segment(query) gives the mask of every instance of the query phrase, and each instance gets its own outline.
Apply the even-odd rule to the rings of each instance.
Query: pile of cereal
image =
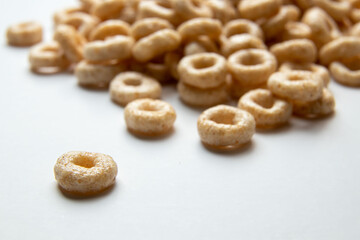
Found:
[[[360,86],[360,0],[354,0],[137,0],[80,0],[79,5],[58,11],[54,15],[55,32],[52,42],[38,44],[30,50],[29,58],[32,71],[42,74],[50,74],[73,69],[80,86],[94,88],[109,88],[111,99],[122,106],[126,106],[125,113],[126,124],[132,133],[149,136],[165,134],[171,130],[176,117],[175,111],[169,104],[157,99],[161,97],[161,84],[177,81],[179,97],[186,105],[209,108],[198,118],[198,129],[201,140],[205,145],[218,149],[232,149],[243,145],[251,140],[256,128],[275,128],[287,123],[292,114],[306,118],[323,117],[333,113],[335,105],[334,97],[327,87],[331,77],[341,84],[349,86]],[[42,30],[38,23],[30,22],[12,26],[7,30],[8,43],[17,46],[29,46],[41,42]],[[238,101],[238,108],[219,104],[229,103],[231,98]]]

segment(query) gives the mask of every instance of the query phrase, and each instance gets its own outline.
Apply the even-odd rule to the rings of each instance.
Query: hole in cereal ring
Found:
[[[273,107],[274,103],[274,99],[269,97],[267,98],[259,98],[253,99],[253,101],[262,107],[265,108],[269,109]]]
[[[153,104],[145,103],[140,106],[140,110],[153,112],[158,111],[159,111],[159,107]]]
[[[208,58],[204,59],[196,59],[193,63],[194,68],[197,69],[203,69],[211,67],[215,64],[215,59],[211,58]]]
[[[124,80],[124,83],[129,86],[138,86],[142,84],[142,81],[138,79],[133,78],[129,78],[129,79]]]
[[[78,155],[80,156],[76,156],[73,160],[72,163],[81,167],[87,168],[91,168],[95,166],[95,163],[93,158],[88,156]]]
[[[219,124],[223,124],[232,125],[234,124],[234,121],[235,113],[231,112],[223,112],[214,115],[210,117],[210,121],[211,120]]]
[[[261,59],[256,56],[250,55],[246,55],[248,56],[244,56],[241,60],[240,62],[242,65],[251,66],[258,65],[262,63]]]
[[[291,81],[297,81],[304,80],[304,77],[299,75],[292,75],[294,74],[290,75],[289,74],[288,79]]]

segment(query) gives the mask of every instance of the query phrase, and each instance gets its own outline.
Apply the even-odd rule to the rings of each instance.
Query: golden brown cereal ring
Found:
[[[64,25],[59,25],[56,29],[54,35],[54,40],[58,42],[62,49],[63,49],[67,59],[74,63],[76,63],[82,60],[83,58],[83,46],[86,42],[85,38],[80,35],[72,26]]]
[[[215,53],[200,53],[198,54],[190,55],[185,57],[180,60],[178,67],[178,71],[180,76],[180,80],[189,85],[199,88],[213,88],[217,87],[225,82],[226,70],[226,59],[220,55]]]
[[[171,130],[176,119],[176,114],[174,109],[170,104],[160,100],[148,99],[138,99],[133,101],[128,104],[125,108],[124,114],[125,120],[128,130],[136,135],[149,136],[156,136],[163,135],[167,133]]]
[[[163,83],[164,83],[171,79],[171,77],[168,66],[165,64],[165,60],[164,59],[160,62],[154,61],[146,63],[144,72],[145,74],[150,76],[158,81],[158,82]]]
[[[349,31],[349,35],[357,37],[360,37],[360,23],[357,23],[355,24],[351,27]]]
[[[58,158],[54,168],[55,179],[57,180],[60,187],[63,190],[67,193],[83,196],[88,196],[97,194],[107,189],[114,184],[117,173],[117,166],[114,160],[108,155],[97,153],[73,151],[75,152],[69,152],[64,154]]]
[[[267,49],[267,48],[263,41],[259,38],[249,34],[239,34],[241,35],[236,35],[227,40],[225,44],[222,44],[222,54],[226,57],[227,57],[236,52],[240,50],[256,48],[254,49]]]
[[[126,6],[122,9],[118,18],[118,19],[128,23],[131,24],[133,24],[136,20],[137,15],[137,10],[133,7],[131,7],[131,5],[128,1],[127,6]]]
[[[132,52],[135,59],[141,62],[145,62],[150,60],[167,52],[173,51],[173,50],[177,49],[180,44],[181,39],[179,35],[175,30],[168,29],[164,29],[156,32],[146,37],[142,38],[136,43],[132,49]]]
[[[179,20],[174,9],[172,9],[171,2],[169,1],[141,1],[138,8],[138,16],[140,19],[147,18],[160,18],[166,20],[171,23],[176,25],[177,23],[178,25]]]
[[[55,12],[53,16],[53,20],[55,25],[56,26],[63,23],[69,16],[70,15],[76,13],[86,13],[86,11],[82,6],[80,7],[72,7],[60,10],[60,11]]]
[[[234,107],[223,105],[219,105],[208,109],[199,116],[197,123],[198,132],[201,140],[204,145],[211,148],[229,150],[239,148],[250,141],[255,132],[255,120],[251,114],[243,110]]]
[[[151,98],[155,99],[161,97],[161,85],[154,79],[140,73],[134,72],[124,72],[117,75],[113,80],[110,85],[110,96],[112,100],[122,106],[126,106],[130,102],[137,99],[146,98]]]
[[[281,6],[282,2],[281,0],[244,0],[239,3],[238,8],[239,11],[242,18],[250,19],[251,20],[255,20],[261,18],[268,18],[274,16],[279,10]]]
[[[345,1],[341,1],[323,0],[313,0],[314,4],[319,7],[325,10],[334,20],[339,21],[349,16],[351,8],[351,4],[349,2]]]
[[[87,43],[84,47],[84,58],[89,61],[94,62],[99,62],[111,60],[123,60],[131,58],[131,49],[134,44],[134,40],[130,37],[120,35],[116,35],[118,36],[110,37],[103,41],[95,41]]]
[[[127,66],[123,63],[103,64],[93,64],[84,60],[77,64],[75,70],[75,74],[77,78],[78,85],[88,88],[95,88],[97,89],[108,88],[110,83],[114,78],[118,74],[122,72],[126,71]]]
[[[279,64],[286,62],[293,62],[302,63],[315,62],[317,55],[317,50],[315,44],[311,40],[305,39],[293,39],[295,40],[290,40],[275,44],[270,48],[270,52],[276,57]]]
[[[132,35],[134,39],[138,40],[147,36],[160,30],[167,29],[173,29],[173,26],[167,21],[163,19],[157,18],[148,18],[144,19],[141,19],[137,21],[132,25],[131,29]]]
[[[330,65],[329,69],[331,73],[331,74],[336,81],[344,85],[356,87],[360,87],[360,68],[358,63],[353,63],[347,64],[339,62],[332,62]]]
[[[308,10],[306,9],[310,8],[314,6],[313,0],[294,0],[295,4],[300,8],[303,10]]]
[[[281,38],[283,41],[295,39],[311,39],[311,33],[312,35],[311,29],[308,25],[301,22],[289,22],[287,23],[286,24],[284,30],[281,35]]]
[[[239,100],[239,98],[249,91],[260,88],[263,89],[267,89],[267,87],[266,83],[263,83],[259,85],[244,85],[235,80],[229,74],[229,77],[227,79],[227,84],[228,92],[233,99],[238,100]]]
[[[102,1],[97,1],[94,5],[91,10],[91,14],[96,16],[103,20],[114,19],[118,18],[120,16],[121,12],[125,6],[125,1],[123,0],[100,0]]]
[[[227,39],[228,39],[234,36],[244,34],[249,34],[259,38],[262,39],[264,38],[263,33],[260,27],[255,23],[251,21],[244,19],[237,19],[229,22],[225,25],[223,30],[223,34],[226,40],[222,39],[225,43]]]
[[[360,38],[358,37],[349,36],[345,37],[341,37],[330,42],[325,45],[321,48],[319,53],[319,57],[321,64],[325,65],[329,65],[331,62],[344,60],[358,56],[360,53]]]
[[[213,16],[214,18],[219,20],[224,24],[231,20],[235,18],[236,14],[235,9],[228,0],[224,0],[218,1],[220,0],[209,0],[204,2],[212,11],[213,12]]]
[[[196,18],[187,21],[181,24],[178,28],[178,32],[182,38],[184,40],[191,39],[195,39],[203,35],[207,36],[212,39],[217,40],[219,37],[222,31],[222,25],[220,21],[215,19],[207,18]]]
[[[178,14],[183,18],[187,20],[189,19],[201,17],[212,17],[212,12],[210,8],[201,0],[173,0],[172,2],[172,6],[173,8],[176,12]]]
[[[322,93],[322,97],[317,100],[309,102],[297,101],[293,101],[293,114],[297,115],[298,116],[309,118],[316,118],[323,117],[325,116],[333,113],[335,108],[335,100],[333,94],[327,88],[323,88]]]
[[[89,12],[92,8],[96,2],[98,0],[79,0],[81,3],[81,9],[82,7],[85,11]]]
[[[173,78],[178,80],[179,78],[179,74],[177,68],[178,68],[178,64],[180,61],[181,60],[182,56],[180,53],[176,52],[170,52],[165,54],[165,63],[168,69],[170,74]]]
[[[24,22],[12,25],[8,28],[6,33],[7,37],[7,42],[9,45],[16,46],[31,46],[38,43],[42,41],[42,27],[39,23],[33,22]]]
[[[261,128],[272,128],[277,127],[282,125],[288,121],[292,113],[292,105],[288,102],[275,97],[269,90],[265,89],[256,89],[248,92],[242,96],[238,103],[238,107],[252,114],[256,122],[256,127]]]
[[[90,39],[91,41],[100,40],[104,40],[108,37],[116,36],[117,35],[121,35],[130,36],[131,34],[130,25],[127,23],[121,20],[107,20],[98,25],[97,27],[93,29],[90,35]]]
[[[324,86],[327,86],[329,84],[330,80],[330,76],[329,72],[327,68],[320,65],[315,64],[311,63],[307,63],[299,64],[287,62],[285,63],[283,63],[279,69],[279,71],[308,71],[314,74],[318,74],[323,80],[324,84]]]
[[[358,23],[360,20],[360,9],[356,8],[352,8],[350,12],[350,18],[354,23]]]
[[[67,18],[63,20],[62,24],[64,24],[72,26],[84,37],[88,39],[91,31],[98,25],[100,20],[98,18],[85,13],[78,12],[78,13],[69,14]]]
[[[67,60],[63,51],[57,42],[50,42],[48,43],[43,43],[36,45],[30,49],[29,56],[29,60],[31,68],[33,71],[41,73],[42,72],[47,72],[48,68],[52,68],[49,70],[53,73],[66,69],[69,65],[69,61]]]
[[[191,106],[198,107],[209,107],[217,105],[223,103],[227,102],[228,98],[225,84],[223,84],[215,88],[207,89],[196,88],[186,84],[181,81],[177,84],[177,89],[181,100],[185,103]]]
[[[309,72],[303,71],[290,71],[286,72],[277,72],[271,75],[268,81],[268,87],[271,92],[276,95],[283,98],[291,100],[309,101],[313,101],[319,99],[322,93],[322,89],[324,85],[323,79],[319,75],[313,74]]]
[[[277,66],[277,62],[275,57],[271,53],[266,50],[258,49],[247,49],[236,52],[229,57],[227,63],[228,69],[231,74],[235,80],[239,82],[243,85],[259,85],[265,83],[268,79],[271,74],[276,70]]]
[[[198,38],[186,44],[184,48],[184,55],[190,55],[199,53],[212,52],[218,53],[219,51],[218,47],[217,47],[216,43],[206,36],[199,36]]]

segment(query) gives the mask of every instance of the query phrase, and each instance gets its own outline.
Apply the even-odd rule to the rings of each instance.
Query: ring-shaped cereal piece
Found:
[[[198,54],[190,55],[185,57],[180,60],[178,67],[178,71],[180,76],[180,80],[189,85],[195,87],[204,89],[209,88],[214,88],[219,86],[225,82],[225,78],[227,70],[226,67],[226,59],[220,55],[215,53],[200,53]]]
[[[137,99],[148,98],[156,99],[161,97],[161,85],[154,79],[140,73],[134,72],[124,72],[117,75],[113,80],[110,85],[110,96],[112,100],[122,106],[126,106],[130,102]]]
[[[90,12],[90,11],[96,2],[98,0],[79,0],[81,4],[81,6],[85,11]]]
[[[189,19],[201,17],[207,17],[211,18],[212,16],[212,12],[210,8],[201,0],[173,0],[172,2],[172,6],[176,13],[180,15],[182,18],[187,20]]]
[[[77,29],[78,33],[87,39],[88,39],[91,32],[99,23],[100,21],[98,18],[85,13],[80,12],[76,12],[78,13],[69,14],[67,18],[63,20],[62,24],[64,24],[72,26],[76,29]]]
[[[299,39],[311,39],[311,34],[312,36],[311,28],[306,24],[301,22],[297,22],[293,21],[295,22],[290,22],[286,23],[284,30],[281,35],[281,40],[286,41],[286,40]]]
[[[160,100],[149,99],[145,98],[146,99],[138,99],[131,102],[125,107],[124,115],[126,124],[129,131],[135,135],[146,136],[157,136],[166,134],[170,132],[176,119],[176,113],[172,106],[168,103]]]
[[[269,90],[265,89],[256,89],[248,92],[243,95],[240,99],[238,103],[238,107],[252,114],[256,122],[256,127],[261,128],[273,128],[278,127],[286,123],[289,119],[292,113],[292,105],[288,102],[275,97]]]
[[[54,40],[58,42],[60,46],[63,50],[65,54],[69,61],[76,63],[82,60],[83,58],[83,45],[84,45],[86,41],[84,37],[83,37],[76,31],[74,27],[62,24],[58,26],[57,27],[54,34]]]
[[[306,10],[314,6],[313,0],[294,0],[294,3],[301,9],[305,11]]]
[[[197,123],[198,132],[202,142],[205,146],[213,149],[226,150],[230,150],[239,148],[250,141],[255,132],[256,123],[252,115],[246,111],[234,107],[223,105],[219,105],[205,110],[199,117]]]
[[[324,84],[323,79],[318,75],[310,73],[312,72],[300,71],[290,71],[286,72],[277,72],[271,75],[269,79],[267,84],[270,91],[277,96],[290,100],[311,101],[317,100],[321,97],[322,91]]]
[[[177,49],[181,42],[181,38],[178,33],[174,30],[170,29],[163,29],[149,35],[149,36],[142,38],[136,43],[132,49],[132,52],[135,59],[141,62],[145,62],[150,60],[167,52],[173,51],[173,50]]]
[[[277,62],[275,57],[271,53],[266,50],[258,49],[247,49],[238,51],[233,54],[228,58],[227,63],[228,69],[234,79],[243,85],[259,85],[265,83],[268,79],[271,74],[276,70],[277,66]]]
[[[305,39],[294,39],[275,44],[270,48],[270,52],[276,57],[279,64],[286,62],[291,62],[304,63],[315,62],[317,55],[317,50],[315,44],[311,40]]]
[[[192,41],[187,43],[184,48],[184,55],[190,55],[198,53],[212,52],[219,53],[219,51],[218,47],[216,43],[206,36],[199,36],[198,38]]]
[[[141,19],[137,21],[131,26],[131,30],[133,38],[136,40],[149,36],[151,34],[164,29],[173,29],[174,27],[167,21],[163,19],[157,18],[144,18],[146,19]]]
[[[329,69],[331,73],[331,74],[336,81],[344,85],[348,86],[359,87],[360,85],[360,68],[359,64],[353,62],[348,64],[339,62],[332,62],[330,65]]]
[[[63,23],[71,14],[78,13],[87,13],[86,9],[85,9],[81,6],[79,7],[72,7],[63,9],[54,13],[53,17],[54,25],[56,26]]]
[[[209,107],[213,106],[227,102],[228,98],[228,96],[225,83],[215,88],[207,89],[196,88],[186,84],[181,81],[180,81],[177,86],[178,93],[180,97],[181,100],[188,105],[196,107]]]
[[[222,44],[222,54],[226,57],[227,57],[236,52],[241,50],[248,49],[254,49],[252,48],[259,49],[267,49],[267,47],[261,39],[252,35],[248,34],[239,34],[241,35],[236,35],[232,37],[224,44]]]
[[[246,1],[241,1],[238,6],[238,9],[242,18],[253,20],[256,20],[260,18],[268,18],[274,16],[279,10],[282,4],[282,0],[254,0],[248,1],[250,0],[244,0]]]
[[[319,53],[319,57],[321,64],[325,65],[329,65],[331,62],[349,59],[357,56],[360,55],[360,37],[346,36],[347,37],[344,36],[336,39],[328,43],[321,48]]]
[[[204,3],[212,10],[213,14],[213,18],[220,20],[223,24],[224,24],[235,18],[236,14],[235,8],[231,5],[230,1],[225,0],[227,1],[209,0],[211,1],[205,1]]]
[[[175,11],[172,7],[170,1],[141,1],[138,7],[138,15],[140,19],[147,18],[160,18],[166,20],[171,23],[175,25],[177,24],[179,20],[178,21],[176,13]]]
[[[165,59],[161,59],[163,60],[161,62],[157,61],[153,61],[146,63],[144,73],[149,76],[150,76],[158,81],[158,82],[163,83],[164,83],[171,79],[171,77],[168,66],[165,63]]]
[[[117,166],[114,160],[108,155],[97,153],[73,151],[64,154],[58,158],[54,168],[55,179],[56,179],[60,187],[64,192],[72,194],[72,195],[87,196],[95,195],[100,193],[112,186],[115,182],[117,171]]]
[[[342,1],[322,0],[313,0],[314,4],[319,7],[326,11],[335,21],[340,21],[349,16],[351,8],[351,3],[348,1]]]
[[[354,23],[358,23],[360,20],[360,9],[358,8],[352,8],[350,12],[350,18]]]
[[[101,62],[111,60],[123,60],[131,58],[131,49],[134,44],[133,38],[120,35],[116,35],[118,36],[110,37],[103,41],[100,40],[87,43],[84,47],[84,58],[89,61],[94,62]]]
[[[120,16],[121,12],[125,6],[126,5],[124,0],[103,0],[95,2],[95,3],[91,10],[91,14],[103,20],[114,19],[118,18]]]
[[[264,37],[262,30],[257,24],[249,20],[245,19],[237,19],[229,22],[224,26],[223,33],[225,39],[228,39],[234,36],[244,34],[248,34],[252,35],[261,39],[265,38]]]
[[[178,64],[180,61],[182,57],[182,54],[179,53],[175,51],[176,52],[170,52],[165,54],[165,58],[164,60],[170,74],[172,78],[176,79],[177,80],[180,78],[179,75],[177,68],[178,70]]]
[[[230,76],[227,80],[227,84],[228,92],[230,95],[234,100],[238,101],[240,97],[244,95],[246,93],[252,90],[259,89],[267,89],[267,84],[265,83],[263,83],[259,85],[244,85],[238,82],[231,77],[231,75],[228,76]]]
[[[324,84],[324,86],[327,86],[329,83],[331,78],[329,72],[327,68],[321,65],[319,65],[312,63],[306,63],[300,64],[288,62],[284,63],[280,66],[279,71],[308,71],[314,74],[316,74],[320,76],[323,80]]]
[[[107,20],[98,25],[97,27],[93,29],[90,35],[90,39],[91,41],[100,40],[105,40],[106,38],[118,35],[130,36],[131,34],[130,26],[128,23],[121,20]]]
[[[78,85],[88,88],[101,89],[105,89],[109,87],[110,82],[114,79],[115,76],[122,72],[126,71],[127,65],[123,63],[103,64],[93,64],[84,60],[77,64],[75,70],[75,74],[77,78]]]
[[[31,46],[36,44],[42,41],[42,36],[43,32],[42,27],[39,23],[31,21],[29,22],[23,22],[16,24],[10,26],[7,30],[6,34],[7,38],[7,42],[9,45],[16,46]]]
[[[183,40],[194,39],[204,35],[214,40],[217,40],[221,34],[222,30],[222,25],[220,21],[215,19],[207,18],[196,18],[187,21],[183,23],[179,26],[177,30]]]

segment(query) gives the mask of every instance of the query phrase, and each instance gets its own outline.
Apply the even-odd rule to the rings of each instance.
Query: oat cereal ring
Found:
[[[180,60],[178,67],[178,71],[180,76],[180,80],[189,85],[199,88],[213,88],[217,87],[225,82],[226,71],[226,59],[220,55],[215,53],[200,53],[198,54],[190,55],[185,57]]]
[[[89,12],[92,8],[96,2],[98,0],[79,0],[81,4],[81,9],[82,7],[85,11]]]
[[[177,49],[181,42],[181,38],[178,33],[174,30],[168,29],[164,29],[156,32],[146,37],[142,38],[136,43],[132,49],[132,52],[135,59],[141,62],[145,62],[150,60],[167,52],[173,51],[173,50]]]
[[[110,37],[103,41],[100,40],[87,43],[84,47],[84,58],[89,61],[94,62],[101,62],[111,60],[123,60],[131,58],[131,49],[134,44],[134,40],[130,37],[120,35],[116,35],[118,36]]]
[[[183,40],[194,39],[204,35],[214,40],[217,40],[221,34],[222,30],[222,25],[220,21],[215,19],[207,18],[196,18],[187,21],[183,23],[179,26],[177,30]]]
[[[97,194],[103,192],[114,184],[117,173],[117,166],[114,160],[108,155],[97,153],[75,151],[64,154],[58,158],[54,168],[55,179],[56,179],[62,191],[73,195],[88,196]]]
[[[172,106],[168,103],[163,101],[145,98],[146,99],[138,99],[131,102],[125,107],[124,115],[126,124],[129,131],[135,135],[146,136],[157,136],[166,134],[170,132],[176,119],[176,115],[175,111]]]
[[[183,56],[179,53],[175,51],[176,52],[170,52],[165,54],[165,58],[164,60],[170,74],[172,78],[176,79],[177,80],[180,78],[179,75],[177,68],[178,68],[178,64],[180,61],[182,57]]]
[[[333,95],[328,88],[323,88],[322,93],[322,97],[317,100],[309,102],[297,101],[293,101],[293,114],[301,117],[312,118],[316,118],[323,117],[329,115],[333,113],[335,108],[335,99]]]
[[[256,20],[260,18],[268,18],[274,16],[279,10],[282,4],[282,0],[244,0],[239,3],[238,8],[241,17],[244,18],[252,20]]]
[[[140,19],[147,18],[160,18],[166,20],[171,23],[175,25],[178,24],[179,20],[178,21],[176,13],[174,9],[172,9],[171,2],[169,1],[141,1],[138,8],[138,15]]]
[[[268,81],[268,87],[271,92],[279,97],[291,100],[310,101],[318,100],[321,96],[324,84],[323,79],[318,75],[310,73],[312,72],[300,71],[289,71],[287,72],[277,72],[271,75]]]
[[[177,86],[178,93],[180,97],[181,100],[188,105],[196,107],[209,107],[217,105],[223,103],[227,102],[228,98],[228,97],[225,84],[223,84],[215,88],[206,89],[196,88],[184,83],[180,81]]]
[[[281,38],[283,41],[295,39],[311,39],[311,33],[312,35],[311,29],[308,25],[301,22],[289,22],[287,23],[286,24],[284,30],[281,35]]]
[[[12,25],[8,28],[6,33],[7,37],[7,42],[9,45],[16,46],[31,46],[36,44],[42,41],[42,33],[43,35],[42,27],[39,23],[31,21],[32,22],[23,22],[16,24]]]
[[[156,80],[145,75],[140,73],[134,72],[124,72],[117,75],[113,80],[110,85],[110,96],[112,100],[122,106],[126,106],[130,102],[137,99],[147,98],[151,98],[156,99],[161,97],[161,86]]]
[[[329,65],[331,62],[335,61],[344,60],[358,56],[360,53],[360,37],[346,36],[347,37],[344,36],[336,39],[328,43],[321,48],[319,53],[319,57],[321,64],[325,65]]]
[[[358,23],[360,20],[360,9],[356,8],[352,8],[350,14],[350,18],[354,23]]]
[[[69,15],[66,19],[63,20],[62,24],[64,24],[72,26],[84,37],[88,39],[91,31],[98,25],[100,21],[98,18],[85,13],[77,12],[79,13],[74,13]]]
[[[234,79],[243,85],[259,85],[265,83],[268,79],[271,74],[276,70],[277,66],[277,62],[275,57],[271,53],[266,50],[258,49],[247,49],[236,52],[229,57],[227,63],[228,69]]]
[[[114,19],[118,18],[119,17],[121,12],[125,6],[125,1],[123,0],[100,0],[102,1],[97,1],[94,5],[91,10],[91,14],[98,17],[103,20]]]
[[[155,62],[150,62],[146,63],[144,72],[145,74],[150,76],[158,81],[158,82],[163,83],[167,82],[171,77],[170,74],[168,66],[165,64],[165,60],[161,61],[163,62],[159,62],[153,61]]]
[[[238,103],[238,107],[252,114],[256,122],[256,127],[261,128],[274,128],[282,125],[288,121],[292,113],[292,105],[288,102],[275,97],[269,90],[265,89],[256,89],[248,92],[242,96]]]
[[[114,78],[118,74],[127,70],[127,65],[123,63],[119,63],[97,64],[93,64],[84,60],[76,65],[75,72],[76,77],[79,85],[87,88],[104,89],[108,88],[110,83]]]
[[[182,18],[186,20],[194,18],[203,17],[212,17],[212,12],[210,8],[205,4],[203,0],[173,0],[172,2],[172,6],[176,13],[180,15]]]
[[[240,97],[244,95],[246,93],[252,90],[261,88],[262,89],[267,89],[267,84],[265,83],[263,83],[259,85],[243,85],[235,80],[234,80],[229,74],[230,78],[228,78],[227,85],[229,95],[234,99],[238,101]]]
[[[311,40],[305,39],[293,39],[295,40],[290,40],[275,44],[270,48],[270,52],[276,57],[279,64],[286,62],[293,62],[302,63],[315,62],[317,55],[317,50],[315,44]]]
[[[34,72],[41,73],[49,73],[48,70],[50,70],[50,73],[55,73],[61,71],[65,69],[69,66],[69,62],[66,58],[64,53],[57,42],[50,42],[48,43],[43,43],[36,45],[30,49],[29,56],[29,60],[31,68]]]
[[[340,21],[349,16],[351,8],[351,6],[350,2],[346,1],[341,1],[335,0],[337,1],[329,0],[313,0],[314,4],[319,7],[326,11],[335,21]]]
[[[163,19],[157,18],[144,18],[146,19],[141,19],[137,21],[131,26],[131,30],[133,38],[137,40],[138,40],[147,36],[160,30],[167,29],[173,29],[174,27],[167,21]]]
[[[65,55],[70,62],[76,63],[82,60],[83,58],[83,46],[86,42],[85,38],[83,37],[71,26],[61,24],[61,25],[57,26],[57,27],[54,34],[54,40],[58,42],[60,46],[64,51]]]
[[[224,44],[222,44],[222,49],[221,51],[224,56],[227,57],[236,52],[240,50],[256,48],[254,49],[267,49],[267,47],[262,40],[257,37],[254,36],[249,34],[239,34],[241,35],[236,35],[232,37]]]
[[[313,0],[294,0],[294,1],[297,6],[303,10],[306,10],[314,6]]]
[[[107,20],[98,25],[97,27],[93,29],[90,35],[90,39],[91,41],[100,40],[104,40],[108,37],[110,37],[118,35],[130,36],[131,34],[130,25],[127,23],[121,20]]]
[[[79,7],[72,7],[60,10],[60,11],[55,12],[53,16],[53,20],[55,25],[56,26],[63,23],[71,14],[78,13],[86,13],[86,10],[81,6]]]
[[[213,18],[220,20],[223,24],[227,23],[228,22],[236,17],[236,13],[235,9],[231,4],[229,1],[225,0],[221,1],[217,0],[210,0],[203,2],[212,10],[213,14]]]
[[[360,37],[360,23],[357,23],[355,24],[350,28],[349,33],[350,36]]]
[[[219,105],[205,110],[199,117],[197,123],[198,133],[203,144],[207,147],[220,150],[230,150],[239,148],[250,141],[255,132],[256,123],[252,115],[245,111],[234,107],[223,105]]]
[[[222,41],[227,42],[226,41],[228,39],[234,36],[244,34],[249,34],[259,38],[259,39],[263,39],[264,37],[262,30],[257,24],[249,20],[243,19],[237,19],[229,22],[224,26],[223,33],[224,37]],[[225,37],[226,40],[224,40]]]
[[[218,53],[219,51],[218,47],[217,47],[216,43],[206,36],[200,36],[197,39],[190,42],[185,45],[184,50],[184,55],[190,55],[199,53],[212,52]]]
[[[358,63],[358,59],[357,62],[347,63],[335,62],[331,63],[329,69],[331,73],[331,74],[336,81],[344,85],[356,87],[360,87],[360,67]]]

